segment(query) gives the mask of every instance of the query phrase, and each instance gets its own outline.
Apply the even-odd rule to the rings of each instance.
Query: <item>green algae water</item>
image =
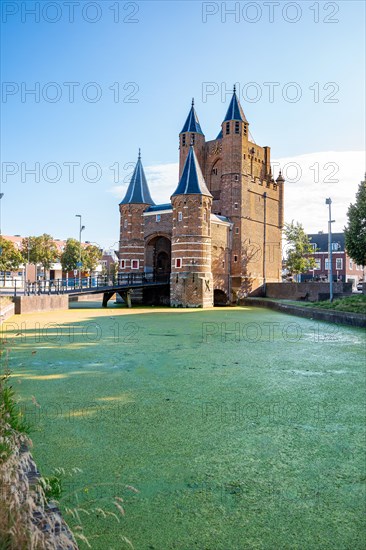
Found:
[[[63,468],[60,506],[74,533],[80,525],[92,548],[100,550],[131,548],[149,550],[340,549],[365,549],[365,534],[363,520],[365,491],[364,430],[365,392],[365,338],[361,330],[284,315],[274,311],[251,308],[228,308],[204,310],[134,309],[130,311],[112,306],[102,311],[99,304],[76,304],[70,311],[14,316],[6,325],[12,381],[27,419],[32,425],[33,455],[43,476],[52,476],[55,468]],[[117,496],[124,513],[115,505]]]

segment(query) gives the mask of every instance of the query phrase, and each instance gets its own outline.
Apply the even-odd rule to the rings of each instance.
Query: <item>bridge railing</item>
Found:
[[[72,293],[77,291],[81,291],[87,293],[89,289],[94,290],[121,287],[132,287],[136,285],[144,285],[161,283],[164,284],[169,282],[170,273],[163,273],[152,272],[148,273],[120,273],[115,276],[102,275],[77,278],[69,278],[41,280],[34,282],[27,281],[24,285],[15,280],[12,289],[8,290],[15,296],[22,294],[26,295],[57,294]]]

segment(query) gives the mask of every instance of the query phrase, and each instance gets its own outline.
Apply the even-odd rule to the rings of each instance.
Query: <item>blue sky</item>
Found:
[[[6,2],[2,1],[2,190],[3,194],[1,228],[4,234],[37,234],[48,232],[58,239],[78,235],[78,222],[74,214],[81,213],[86,227],[84,238],[107,247],[118,241],[119,218],[118,202],[122,199],[139,146],[154,200],[166,202],[177,183],[178,137],[194,95],[196,108],[206,139],[214,139],[226,111],[233,83],[237,83],[242,105],[255,142],[272,147],[272,158],[280,163],[298,163],[302,168],[301,177],[287,183],[286,220],[299,219],[310,232],[326,228],[325,196],[335,195],[334,212],[341,231],[347,208],[364,173],[364,85],[364,44],[364,2],[273,2],[273,23],[268,2],[121,2],[105,0],[99,2],[75,1],[73,20],[66,2]],[[39,89],[39,97],[25,92],[30,89]],[[26,12],[38,7],[40,12],[36,16]],[[318,177],[312,167],[316,162],[320,165]],[[36,167],[36,176],[25,171]],[[225,13],[236,7],[240,9],[234,14]],[[273,100],[269,96],[271,85],[274,91]],[[74,178],[69,177],[74,162]],[[300,191],[302,202],[295,203]],[[333,164],[337,173],[331,178]]]

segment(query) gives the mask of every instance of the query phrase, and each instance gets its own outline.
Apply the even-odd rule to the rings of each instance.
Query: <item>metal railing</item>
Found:
[[[147,286],[151,284],[165,284],[169,283],[170,277],[170,273],[158,273],[154,272],[146,273],[128,273],[120,273],[113,277],[106,275],[69,278],[40,280],[35,282],[27,281],[25,284],[14,278],[13,285],[6,287],[6,293],[13,296],[22,295],[61,294],[68,293],[68,294],[92,291],[101,291],[120,287],[129,288],[136,286]]]

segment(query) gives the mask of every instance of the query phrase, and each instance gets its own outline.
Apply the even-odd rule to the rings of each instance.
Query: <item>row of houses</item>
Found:
[[[345,248],[345,237],[344,233],[332,233],[332,268],[334,281],[339,281],[346,282],[351,281],[356,285],[358,282],[366,280],[365,266],[357,265],[350,257]],[[329,269],[328,252],[328,233],[320,232],[308,235],[314,250],[313,256],[317,265],[312,269],[300,276],[300,281],[327,281]],[[56,279],[65,277],[66,275],[62,270],[61,262],[57,262],[52,265],[50,270],[45,275],[41,266],[36,266],[32,264],[26,263],[20,266],[18,271],[14,272],[0,272],[0,279],[3,281],[7,279],[17,279],[21,284],[25,279],[33,282],[42,278]],[[113,264],[118,261],[118,252],[113,250],[103,250],[103,254],[99,264],[95,270],[94,275],[105,273],[111,273]],[[19,235],[9,236],[2,235],[4,238],[12,242],[17,249],[21,250],[22,246],[23,237]],[[66,241],[59,239],[55,239],[54,242],[61,256],[66,245]],[[86,246],[93,243],[86,241],[81,246]],[[77,274],[68,273],[69,278]]]
[[[36,266],[28,262],[20,265],[18,271],[6,272],[0,271],[0,284],[4,285],[7,281],[12,282],[16,279],[21,285],[25,281],[34,282],[44,278],[54,280],[61,279],[67,277],[72,277],[77,275],[77,271],[66,273],[62,270],[62,266],[59,260],[51,265],[50,269],[45,274],[43,268],[39,265]],[[116,251],[112,250],[103,250],[101,247],[102,257],[98,265],[92,275],[98,275],[104,273],[108,274],[112,272],[112,266],[118,259]],[[10,236],[2,235],[3,238],[11,242],[18,250],[22,250],[22,242],[25,237],[18,235]],[[54,243],[56,246],[60,257],[64,250],[66,245],[66,240],[54,239]],[[96,244],[86,241],[81,243],[82,247],[86,247],[90,244]]]
[[[334,281],[353,282],[355,286],[357,283],[365,280],[365,266],[357,265],[348,254],[345,247],[345,237],[344,233],[332,233],[332,272]],[[313,256],[316,264],[315,268],[301,275],[301,282],[306,281],[327,281],[329,270],[328,239],[328,233],[319,232],[317,233],[308,235],[309,239],[314,250]]]

